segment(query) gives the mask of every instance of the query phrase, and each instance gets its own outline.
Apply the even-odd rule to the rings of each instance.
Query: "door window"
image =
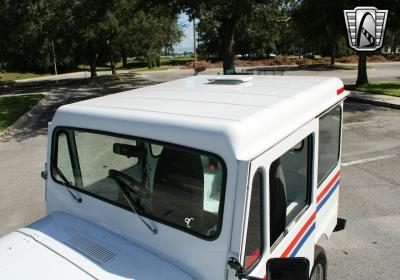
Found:
[[[252,268],[259,260],[261,258],[263,245],[262,230],[262,176],[261,172],[256,172],[253,179],[252,186],[248,224],[246,240],[245,247],[245,254],[244,263],[245,269]]]
[[[271,164],[269,173],[270,203],[270,245],[274,244],[283,233],[287,227],[291,224],[302,211],[305,208],[310,204],[311,199],[312,157],[312,136],[310,135],[294,146]]]

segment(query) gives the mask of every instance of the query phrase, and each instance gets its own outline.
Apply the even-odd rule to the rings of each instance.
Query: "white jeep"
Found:
[[[343,101],[347,95],[340,79],[316,77],[238,76],[197,76],[71,104],[59,108],[49,126],[47,163],[43,176],[46,180],[46,204],[47,216],[0,239],[0,279],[200,279],[204,280],[241,279],[310,279],[326,279],[326,257],[323,249],[315,244],[323,236],[329,237],[337,225],[343,109]]]

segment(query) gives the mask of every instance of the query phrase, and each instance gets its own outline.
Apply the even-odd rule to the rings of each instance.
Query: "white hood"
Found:
[[[170,263],[139,247],[99,227],[67,214],[63,213],[54,213],[25,228],[23,228],[0,239],[0,279],[117,279],[172,279],[181,280],[192,279],[189,275]]]

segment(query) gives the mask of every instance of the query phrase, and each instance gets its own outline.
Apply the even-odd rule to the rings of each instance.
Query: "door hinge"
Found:
[[[228,260],[228,266],[232,269],[236,271],[236,272],[235,276],[239,278],[240,279],[242,279],[244,276],[245,275],[243,266],[240,263],[235,257],[230,257]]]

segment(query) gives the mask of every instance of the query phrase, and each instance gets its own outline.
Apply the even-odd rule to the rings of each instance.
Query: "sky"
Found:
[[[178,20],[179,24],[183,26],[184,35],[181,42],[175,47],[175,51],[179,52],[182,51],[193,51],[193,23],[189,21],[188,16],[185,14],[180,14]]]

